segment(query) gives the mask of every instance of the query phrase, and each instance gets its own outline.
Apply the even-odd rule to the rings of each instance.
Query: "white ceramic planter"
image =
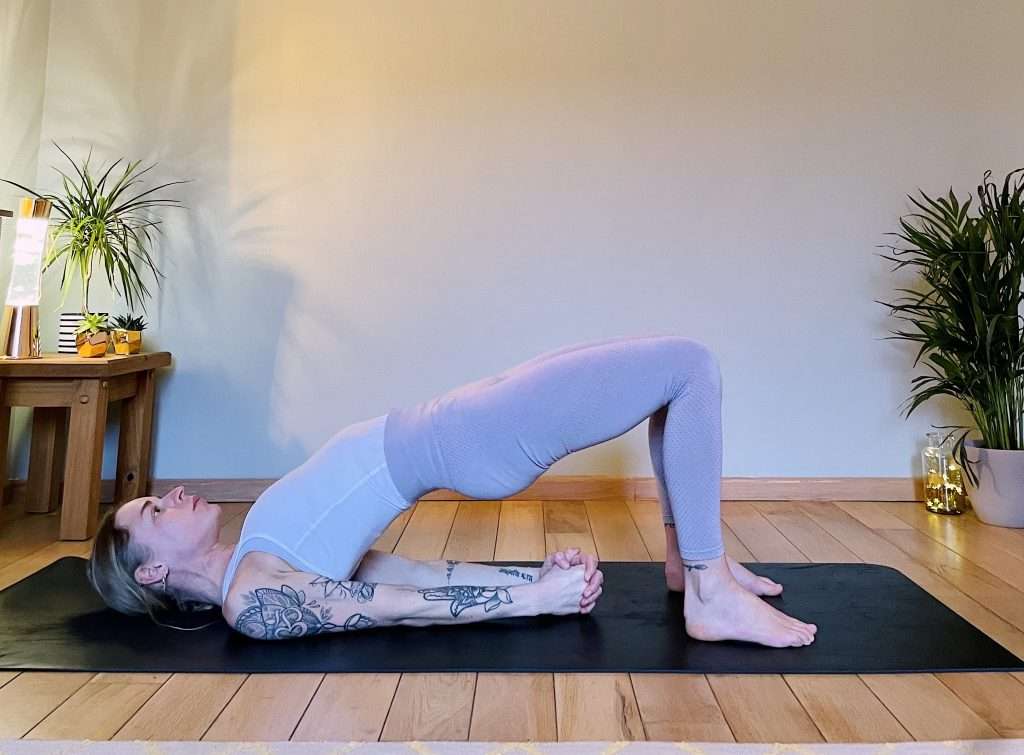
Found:
[[[965,439],[964,446],[966,458],[972,462],[971,468],[978,477],[978,487],[972,484],[965,470],[963,474],[965,489],[978,518],[987,524],[1024,529],[1024,450],[987,449],[978,445],[981,440]]]

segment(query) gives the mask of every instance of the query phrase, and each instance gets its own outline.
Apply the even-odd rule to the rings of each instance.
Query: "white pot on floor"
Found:
[[[968,439],[964,443],[965,456],[972,463],[971,468],[978,478],[978,487],[974,486],[964,470],[963,478],[966,492],[978,518],[987,524],[1024,529],[1024,450],[989,449],[979,446],[980,440]]]

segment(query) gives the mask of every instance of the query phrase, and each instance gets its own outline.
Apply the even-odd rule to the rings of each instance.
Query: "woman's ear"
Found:
[[[167,572],[166,566],[160,563],[149,565],[141,565],[137,567],[134,573],[134,577],[137,582],[143,586],[147,586],[155,583],[161,581]]]

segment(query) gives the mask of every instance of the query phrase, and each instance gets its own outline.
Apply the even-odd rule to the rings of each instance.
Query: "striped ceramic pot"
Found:
[[[68,354],[78,354],[76,331],[83,318],[83,314],[79,311],[73,312],[64,312],[60,314],[59,319],[58,346],[57,353]]]

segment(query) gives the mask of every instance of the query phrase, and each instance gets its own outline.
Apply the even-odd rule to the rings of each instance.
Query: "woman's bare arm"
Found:
[[[307,572],[295,571],[278,574],[274,579],[253,577],[247,584],[237,586],[242,590],[239,608],[225,607],[224,615],[235,630],[255,639],[284,639],[328,632],[339,632],[393,625],[423,626],[437,623],[458,624],[501,618],[539,615],[540,607],[533,597],[530,585],[497,586],[444,585],[424,588],[408,585],[379,584],[354,580],[339,581]]]
[[[477,563],[452,560],[415,560],[377,550],[369,550],[353,575],[354,580],[384,584],[394,584],[427,587],[441,585],[506,586],[530,584],[536,581],[540,571],[539,567],[519,566],[495,566]]]

